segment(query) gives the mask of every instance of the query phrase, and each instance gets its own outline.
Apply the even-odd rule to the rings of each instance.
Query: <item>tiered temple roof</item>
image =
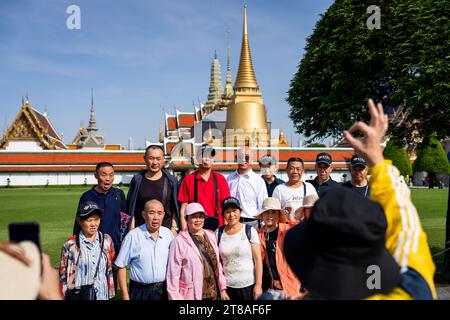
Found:
[[[62,139],[51,123],[47,115],[39,112],[30,105],[27,97],[15,119],[9,128],[4,132],[3,137],[0,141],[0,149],[8,149],[9,144],[16,142],[37,142],[43,150],[63,150],[67,148]]]

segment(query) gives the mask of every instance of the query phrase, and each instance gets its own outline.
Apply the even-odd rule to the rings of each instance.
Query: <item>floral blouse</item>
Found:
[[[76,236],[74,235],[68,239],[63,246],[61,253],[61,258],[59,274],[60,278],[60,286],[61,294],[65,297],[67,290],[76,288],[77,278],[76,280],[77,268],[76,263],[80,254],[80,249],[76,242]],[[108,234],[104,234],[104,241],[103,252],[107,259],[106,276],[108,291],[108,296],[111,300],[115,295],[115,290],[113,276],[113,263],[115,259],[115,253],[113,243],[111,238]]]

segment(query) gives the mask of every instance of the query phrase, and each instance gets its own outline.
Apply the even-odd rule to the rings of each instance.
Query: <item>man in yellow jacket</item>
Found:
[[[344,132],[344,136],[360,156],[366,159],[370,169],[371,178],[369,183],[371,190],[371,200],[380,204],[384,212],[387,223],[385,235],[385,246],[397,264],[400,275],[394,288],[388,292],[369,294],[355,298],[376,299],[436,299],[436,293],[433,279],[435,268],[427,241],[427,237],[422,228],[417,211],[411,200],[410,191],[400,176],[399,171],[393,166],[391,162],[384,159],[380,143],[388,128],[388,120],[380,103],[376,106],[370,98],[368,105],[371,118],[370,123],[358,122]],[[293,269],[303,274],[304,278],[298,275],[303,284],[308,282],[310,274],[303,272],[306,264],[302,265],[302,261],[296,261],[292,246],[295,246],[296,237],[295,232],[289,232],[285,241],[286,258]],[[356,132],[363,132],[363,139],[355,138],[352,134]],[[314,283],[308,288],[314,297]],[[321,253],[310,252],[312,258]],[[326,293],[328,288],[320,287]],[[310,215],[314,216],[314,209]],[[336,244],[330,243],[330,247]]]

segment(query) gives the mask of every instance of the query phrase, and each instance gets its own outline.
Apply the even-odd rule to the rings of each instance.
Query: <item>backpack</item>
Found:
[[[118,190],[120,190],[118,188],[114,188],[116,201],[120,202],[119,203],[120,211],[119,225],[120,235],[120,240],[119,238],[120,244],[124,239],[127,233],[128,233],[131,221],[131,216],[123,212],[122,211],[122,200]]]
[[[244,224],[245,228],[245,232],[248,240],[250,243],[251,239],[251,229],[252,227],[250,225]],[[224,231],[225,226],[220,226],[218,230],[218,236],[217,245],[219,246],[222,235]]]

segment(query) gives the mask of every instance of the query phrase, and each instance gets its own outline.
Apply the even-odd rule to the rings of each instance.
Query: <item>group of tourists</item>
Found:
[[[357,123],[345,135],[357,152],[350,160],[351,181],[341,184],[332,179],[333,161],[329,153],[318,153],[315,165],[317,175],[314,180],[303,181],[304,161],[295,156],[288,160],[286,168],[288,180],[284,182],[276,176],[278,164],[274,156],[266,155],[259,159],[260,174],[253,171],[251,164],[254,157],[249,147],[240,148],[236,154],[237,169],[227,177],[213,170],[216,151],[211,145],[203,144],[194,157],[198,168],[180,182],[165,169],[164,151],[158,144],[147,147],[144,158],[147,169],[133,176],[127,198],[121,189],[113,187],[114,165],[103,161],[97,165],[95,174],[98,184],[80,197],[72,235],[62,247],[60,273],[60,289],[64,299],[90,299],[105,300],[114,298],[120,288],[121,299],[144,300],[245,300],[264,299],[267,291],[279,291],[285,299],[324,298],[364,298],[370,296],[385,298],[395,289],[395,297],[430,298],[435,296],[433,280],[434,267],[423,230],[405,184],[401,184],[398,172],[388,161],[384,161],[378,144],[388,125],[383,112],[370,101],[369,107],[374,123],[363,126]],[[382,289],[366,289],[366,262],[382,266]],[[358,129],[365,134],[363,140],[354,139],[350,133]],[[367,177],[370,165],[371,171],[370,187]],[[129,268],[129,286],[126,280]]]

